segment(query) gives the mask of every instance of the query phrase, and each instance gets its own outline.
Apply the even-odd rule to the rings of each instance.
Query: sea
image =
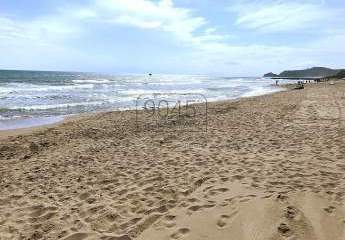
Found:
[[[136,74],[107,74],[72,72],[28,71],[6,70],[0,70],[0,130],[5,130],[30,127],[53,123],[63,120],[67,116],[89,112],[135,109],[138,97],[149,97],[155,94],[174,96],[175,99],[184,94],[196,94],[204,97],[208,102],[262,95],[284,90],[275,86],[275,80],[258,77],[236,77],[192,75]]]

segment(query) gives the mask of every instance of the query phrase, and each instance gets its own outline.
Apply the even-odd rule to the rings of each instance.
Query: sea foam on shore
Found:
[[[85,73],[51,72],[21,71],[0,71],[0,121],[4,129],[6,124],[10,124],[9,128],[17,125],[18,119],[22,119],[19,125],[32,121],[41,122],[40,118],[109,110],[135,109],[137,97],[148,97],[158,93],[162,95],[183,94],[200,94],[209,102],[252,96],[262,95],[282,90],[282,89],[271,85],[275,82],[270,79],[251,77],[240,77],[236,78],[194,75],[156,75],[152,76],[142,75],[112,75]],[[27,120],[32,117],[37,120]],[[10,120],[16,120],[13,124]],[[25,126],[31,126],[31,123]]]

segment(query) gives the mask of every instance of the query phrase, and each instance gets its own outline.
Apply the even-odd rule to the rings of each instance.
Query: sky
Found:
[[[287,69],[300,69],[315,66],[322,66],[336,68],[345,68],[345,2],[341,0],[307,0],[303,1],[285,0],[108,0],[0,0],[0,69],[52,70],[115,73],[141,73],[194,74],[237,76],[258,76],[271,71],[278,73]]]

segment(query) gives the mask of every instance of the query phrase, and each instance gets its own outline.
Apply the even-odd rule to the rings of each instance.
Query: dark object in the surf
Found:
[[[149,73],[149,76],[152,76],[152,73]]]

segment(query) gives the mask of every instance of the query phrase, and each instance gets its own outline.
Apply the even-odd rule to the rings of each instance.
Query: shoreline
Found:
[[[135,111],[135,109],[114,110],[108,109],[110,110],[105,110],[93,112],[80,113],[69,115],[45,116],[47,117],[32,117],[34,118],[29,117],[29,120],[35,121],[37,119],[43,119],[42,123],[40,124],[35,123],[29,124],[25,127],[20,127],[14,128],[2,129],[0,125],[0,139],[4,137],[4,136],[8,136],[15,135],[23,133],[30,133],[30,131],[34,131],[38,129],[42,129],[43,128],[56,126],[72,119],[78,119],[86,117],[94,116],[98,114],[113,112]],[[249,96],[242,96],[237,98],[220,100],[208,101],[208,103],[225,102],[230,102],[239,101],[243,99],[252,98],[279,93],[279,92],[286,91],[290,90],[288,85],[295,85],[293,84],[282,84],[278,86],[271,85],[280,89],[274,91],[257,95]],[[44,118],[56,118],[57,120],[52,122],[44,123]],[[18,121],[16,118],[12,120],[6,120],[7,122],[11,122],[9,126],[13,126],[13,122]]]
[[[6,239],[29,238],[38,239],[123,239],[128,240],[215,239],[222,240],[231,239],[248,240],[248,236],[260,235],[262,239],[279,240],[289,238],[308,240],[343,239],[345,212],[345,178],[344,150],[345,142],[345,82],[337,82],[333,85],[325,83],[307,85],[303,90],[288,91],[231,101],[209,103],[208,126],[207,131],[188,131],[188,125],[181,129],[173,122],[167,122],[158,129],[153,119],[145,118],[145,124],[137,127],[135,111],[109,112],[91,114],[23,135],[11,136],[0,142],[0,233]],[[206,143],[200,146],[201,139],[206,139]]]

